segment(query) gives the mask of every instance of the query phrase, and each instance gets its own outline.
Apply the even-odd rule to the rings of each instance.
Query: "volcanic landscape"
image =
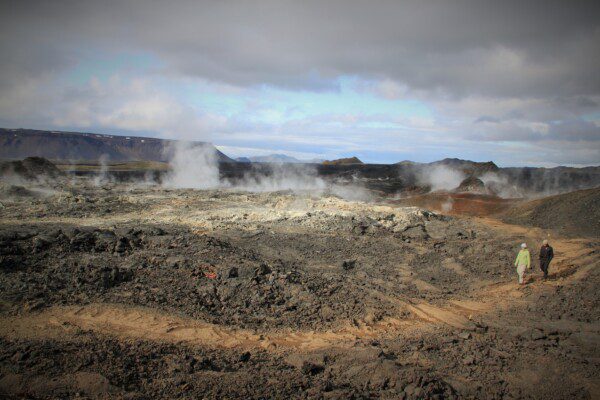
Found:
[[[37,157],[3,164],[0,217],[0,394],[10,398],[316,398],[333,399],[392,398],[409,399],[506,398],[583,399],[600,398],[600,317],[599,228],[600,191],[589,177],[582,180],[590,189],[549,196],[539,190],[534,200],[498,196],[477,178],[490,169],[480,165],[464,191],[441,191],[409,182],[389,166],[320,166],[307,172],[297,167],[232,164],[220,164],[218,179],[229,184],[211,188],[182,188],[168,185],[169,170],[95,165],[59,165]],[[513,262],[522,241],[532,248],[533,262],[526,286],[518,286]],[[548,281],[542,281],[535,254],[543,239],[549,239],[556,252]],[[280,182],[293,180],[296,187],[287,188]],[[562,218],[545,218],[559,212]]]

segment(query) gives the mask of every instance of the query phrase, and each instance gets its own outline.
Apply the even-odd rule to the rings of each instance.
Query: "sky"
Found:
[[[600,3],[592,1],[517,1],[449,0],[431,1],[275,0],[171,1],[3,0],[0,5],[0,127],[63,130],[208,141],[232,157],[282,153],[302,159],[356,157],[370,163],[393,163],[405,160],[427,162],[449,157],[495,162],[501,166],[600,165]]]

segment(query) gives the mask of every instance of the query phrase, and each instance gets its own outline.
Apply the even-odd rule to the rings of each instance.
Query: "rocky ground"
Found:
[[[557,256],[551,281],[541,283],[534,273],[530,285],[517,288],[512,263],[518,244],[525,240],[535,246],[547,233],[506,225],[494,220],[441,215],[414,207],[346,201],[334,196],[290,192],[252,193],[233,191],[168,190],[152,186],[95,185],[86,180],[59,184],[50,189],[3,187],[0,214],[0,393],[8,397],[173,398],[537,398],[593,398],[600,395],[598,384],[599,345],[598,238],[562,240],[554,245]]]
[[[502,215],[503,220],[512,224],[531,225],[547,229],[552,229],[570,237],[600,237],[600,187],[589,189],[545,197],[532,201],[525,202],[507,210]]]

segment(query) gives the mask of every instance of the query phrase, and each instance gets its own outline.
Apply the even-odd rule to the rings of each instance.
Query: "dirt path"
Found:
[[[522,298],[523,290],[514,282],[489,284],[479,290],[471,301],[451,300],[446,306],[442,307],[421,301],[398,301],[403,309],[409,311],[413,317],[406,319],[389,318],[373,323],[360,322],[325,332],[309,331],[264,333],[260,334],[245,330],[236,330],[187,318],[178,317],[147,308],[126,306],[115,304],[95,304],[79,307],[53,307],[44,311],[16,317],[3,317],[0,321],[0,335],[4,337],[15,337],[35,339],[46,338],[58,339],[83,331],[92,331],[125,339],[131,338],[155,341],[184,342],[189,344],[223,348],[247,348],[315,350],[331,347],[350,347],[356,340],[397,335],[416,335],[436,324],[445,324],[457,329],[470,330],[476,328],[471,318],[514,305],[516,300]],[[587,245],[587,240],[551,238],[557,254],[552,265],[554,280],[542,282],[534,278],[528,287],[536,291],[542,285],[562,285],[582,279],[594,268],[598,266],[599,256]],[[532,247],[550,234],[540,229],[509,225],[493,219],[487,218],[479,221],[501,232],[525,236]]]
[[[126,306],[118,304],[94,304],[81,307],[53,307],[42,312],[16,317],[3,318],[0,328],[0,336],[33,339],[48,338],[57,339],[84,331],[92,331],[125,339],[160,340],[174,343],[183,342],[194,345],[201,345],[222,348],[261,348],[273,350],[291,348],[303,350],[315,350],[330,347],[348,347],[357,339],[374,338],[380,335],[400,330],[409,331],[422,326],[423,321],[434,321],[455,324],[463,324],[463,319],[449,312],[424,304],[410,307],[423,319],[415,321],[388,318],[371,325],[350,325],[334,330],[322,332],[309,331],[295,332],[282,332],[259,334],[244,330],[235,330],[188,318],[178,317],[147,308]]]
[[[34,313],[24,316],[3,318],[0,327],[0,336],[33,339],[47,338],[58,339],[84,331],[92,331],[125,339],[160,340],[174,343],[183,342],[188,344],[224,348],[250,348],[315,350],[330,347],[349,347],[358,339],[374,338],[400,331],[406,333],[421,329],[431,322],[444,323],[457,327],[468,328],[472,325],[465,317],[448,310],[425,303],[406,306],[416,315],[416,319],[401,319],[387,318],[370,325],[363,323],[345,326],[335,330],[324,331],[287,331],[259,334],[245,330],[236,330],[188,318],[177,317],[158,311],[141,307],[134,307],[117,304],[94,304],[83,306],[53,307],[38,313]]]
[[[560,281],[560,285],[584,279],[591,270],[598,267],[600,257],[593,248],[589,239],[568,239],[555,236],[550,232],[540,228],[511,225],[492,218],[478,218],[479,221],[494,229],[500,230],[508,234],[525,236],[532,255],[532,269],[528,277],[534,288],[539,284],[557,285],[557,279],[568,278]],[[552,262],[549,281],[543,282],[539,280],[541,272],[536,269],[537,253],[543,239],[548,239],[555,252],[555,256]],[[500,285],[504,289],[520,289],[511,284]]]

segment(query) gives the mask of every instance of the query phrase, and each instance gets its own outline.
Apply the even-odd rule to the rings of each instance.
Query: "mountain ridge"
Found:
[[[12,129],[0,128],[0,159],[22,159],[28,157],[42,157],[52,160],[93,161],[104,159],[112,161],[157,161],[164,162],[169,160],[170,147],[179,141],[174,140],[135,136],[125,136],[78,132],[69,132],[26,129]],[[219,162],[236,162],[217,149],[210,143],[197,141],[190,144],[197,146],[209,146],[215,149]]]
[[[20,128],[16,129],[0,128],[0,159],[11,160],[18,160],[30,157],[42,157],[52,160],[97,161],[105,154],[109,161],[152,161],[167,162],[169,157],[164,147],[182,141],[129,135],[102,134],[98,133],[38,130]],[[418,169],[425,166],[433,167],[442,166],[462,170],[468,174],[487,172],[501,172],[514,176],[526,173],[536,174],[545,171],[555,171],[567,174],[571,171],[596,171],[600,166],[574,167],[566,166],[546,167],[498,167],[493,161],[481,162],[451,158],[425,163],[406,160],[391,164],[375,164],[363,163],[354,156],[362,165],[388,165],[411,169]],[[267,159],[289,160],[290,163],[308,163],[323,164],[326,160],[302,160],[283,154],[274,154],[263,156],[230,158],[208,142],[196,141],[192,144],[214,147],[219,161],[234,163],[239,162],[246,163],[250,162],[275,163],[283,161],[268,161]],[[346,165],[358,165],[360,163],[351,163]]]

